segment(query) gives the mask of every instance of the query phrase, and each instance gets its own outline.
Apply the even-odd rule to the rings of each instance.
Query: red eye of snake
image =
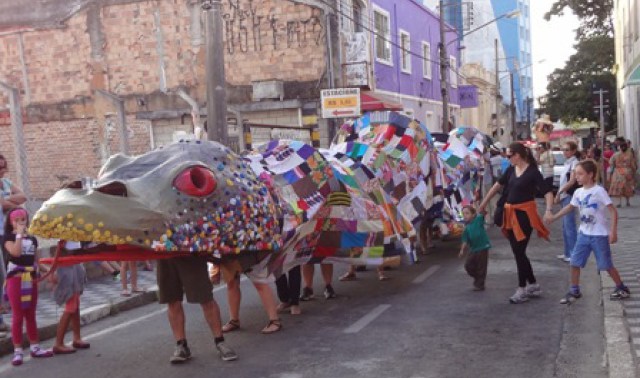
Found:
[[[216,189],[217,183],[213,172],[206,168],[199,166],[194,166],[186,169],[179,174],[174,180],[173,185],[181,192],[190,196],[201,197],[209,195]]]

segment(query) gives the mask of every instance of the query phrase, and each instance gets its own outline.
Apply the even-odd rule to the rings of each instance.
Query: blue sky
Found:
[[[546,12],[552,7],[554,0],[530,0],[531,19],[532,61],[537,62],[544,59],[543,63],[535,63],[533,69],[533,81],[534,97],[537,98],[547,93],[547,76],[557,68],[563,68],[568,58],[576,51],[572,46],[576,43],[575,36],[575,30],[579,25],[578,18],[569,11],[565,15],[558,17],[553,17],[551,21],[546,21],[543,17]]]

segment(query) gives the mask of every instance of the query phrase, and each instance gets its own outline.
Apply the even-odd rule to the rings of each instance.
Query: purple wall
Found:
[[[374,73],[376,84],[376,89],[433,100],[441,101],[439,70],[439,59],[438,44],[440,36],[438,16],[414,0],[371,0],[372,8],[371,16],[373,20],[373,10],[379,8],[389,13],[391,24],[391,51],[393,66],[377,61],[375,57],[375,36],[372,35],[374,67]],[[423,71],[422,59],[417,56],[411,55],[411,74],[402,72],[400,61],[401,57],[399,29],[410,33],[410,50],[422,56],[422,41],[428,42],[431,47],[431,79],[424,78]],[[459,43],[457,41],[448,45],[448,56],[456,57],[458,67],[454,68],[457,73],[460,65],[460,54],[458,48]],[[459,104],[457,88],[449,87],[449,100],[451,104]],[[446,36],[448,41],[454,40],[457,36],[452,29]]]

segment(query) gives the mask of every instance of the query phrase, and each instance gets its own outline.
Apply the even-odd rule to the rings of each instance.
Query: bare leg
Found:
[[[129,265],[130,264],[126,261],[125,261],[121,263],[120,272],[121,270],[121,275],[120,275],[123,292],[123,295],[127,290],[128,292],[127,272]]]
[[[131,286],[133,292],[138,291],[137,276],[137,263],[134,261],[130,262],[129,261],[130,266]]]
[[[277,308],[275,298],[271,289],[269,285],[262,283],[258,283],[254,282],[254,285],[259,295],[262,302],[264,308],[270,320],[278,319]]]
[[[212,300],[208,302],[201,305],[205,319],[214,337],[219,338],[223,336],[221,318],[219,306],[215,300]],[[183,326],[184,324],[184,317],[183,319]],[[184,333],[184,327],[183,330]]]
[[[78,308],[71,316],[71,324],[73,335],[73,342],[82,344],[83,342],[81,335],[80,313]]]
[[[621,277],[620,276],[618,271],[615,267],[608,270],[607,271],[610,276],[616,285],[617,286],[619,287],[622,283]]]
[[[313,287],[314,265],[312,264],[304,264],[306,265],[302,265],[302,272],[304,287],[308,288],[312,288]]]
[[[54,347],[54,351],[58,352],[62,350],[69,350],[72,348],[67,347],[64,342],[64,337],[70,323],[72,314],[64,311],[60,318],[57,328],[56,335],[56,339]]]
[[[325,286],[330,285],[331,285],[332,281],[333,273],[333,264],[321,264],[321,270]]]
[[[573,267],[573,265],[570,269],[571,275],[571,285],[577,286],[578,285],[579,285],[581,271],[579,267]]]
[[[185,332],[185,317],[182,302],[177,301],[175,302],[168,303],[168,312],[167,312],[169,321],[175,340],[178,341],[186,339]],[[206,319],[206,312],[205,317]]]
[[[239,321],[239,315],[241,300],[240,280],[239,277],[236,277],[227,283],[227,294],[229,307],[229,311],[230,319],[233,320]]]

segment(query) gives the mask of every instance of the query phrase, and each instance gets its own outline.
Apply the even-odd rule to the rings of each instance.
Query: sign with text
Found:
[[[460,85],[459,88],[459,102],[461,108],[474,108],[478,106],[478,91],[476,86],[472,85]]]
[[[334,118],[359,117],[361,113],[360,100],[360,88],[338,88],[336,89],[327,89],[321,91],[322,115],[323,118]]]

